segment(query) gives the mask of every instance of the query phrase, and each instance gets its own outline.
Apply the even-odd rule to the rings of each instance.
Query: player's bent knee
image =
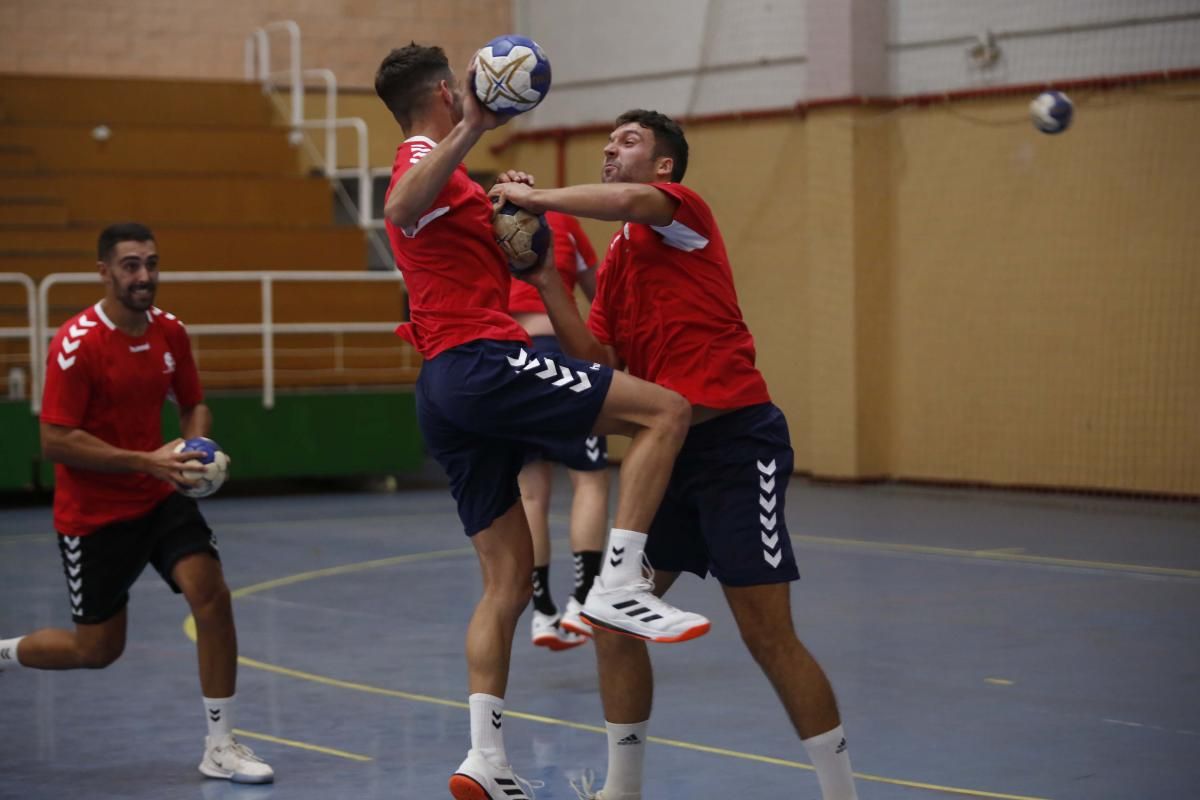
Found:
[[[122,640],[91,643],[81,647],[78,653],[79,667],[86,669],[103,669],[115,663],[123,653],[125,644]]]
[[[657,416],[658,426],[667,433],[681,442],[686,438],[691,422],[692,407],[683,396],[674,392],[667,392],[664,397],[661,410]]]
[[[222,581],[219,584],[190,596],[189,600],[193,614],[199,624],[220,621],[232,617],[232,605],[231,592]]]

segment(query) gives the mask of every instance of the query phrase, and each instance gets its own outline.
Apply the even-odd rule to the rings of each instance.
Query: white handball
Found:
[[[551,81],[550,63],[541,47],[531,39],[516,34],[494,38],[478,51],[474,81],[474,91],[481,103],[490,110],[504,116],[511,116],[528,111],[538,105],[548,93]]]
[[[1032,101],[1030,105],[1030,114],[1033,124],[1039,131],[1049,134],[1056,134],[1065,131],[1072,122],[1074,107],[1072,102],[1064,93],[1056,91],[1045,91]]]
[[[204,437],[195,437],[182,442],[175,448],[175,452],[199,451],[205,454],[199,458],[186,462],[183,474],[188,480],[196,481],[195,485],[189,486],[179,484],[176,491],[193,498],[202,498],[210,496],[222,486],[228,476],[229,459],[216,442]]]

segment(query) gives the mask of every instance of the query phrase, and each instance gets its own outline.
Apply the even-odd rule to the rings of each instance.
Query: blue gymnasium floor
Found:
[[[1194,504],[887,486],[837,488],[796,481],[788,494],[789,519],[804,577],[792,596],[800,634],[823,662],[839,694],[863,800],[923,800],[952,797],[1075,800],[1192,798],[1200,794],[1200,506]],[[468,746],[461,633],[477,595],[477,565],[443,489],[213,500],[203,506],[220,537],[242,645],[237,728],[278,773],[274,787],[243,787],[203,779],[196,770],[204,731],[192,644],[185,633],[186,607],[149,570],[132,594],[129,645],[123,659],[104,672],[53,673],[24,670],[0,674],[0,798],[304,800],[447,797],[446,780]],[[698,641],[654,648],[659,690],[647,761],[646,800],[781,797],[816,800],[817,782],[772,692],[744,650],[717,587],[685,577],[671,594],[676,602],[713,618],[714,632]],[[526,616],[514,653],[507,732],[508,751],[520,774],[545,781],[539,800],[574,800],[566,780],[588,767],[603,776],[606,756],[590,646],[556,654],[529,646]],[[0,510],[0,636],[68,621],[67,603],[47,508]],[[565,537],[566,480],[557,484],[553,589],[564,600],[571,572]]]

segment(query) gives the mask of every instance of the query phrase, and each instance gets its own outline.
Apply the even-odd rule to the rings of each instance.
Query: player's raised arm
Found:
[[[508,119],[483,107],[469,87],[474,83],[474,57],[464,83],[447,67],[418,70],[424,81],[409,80],[414,70],[413,59],[429,57],[423,51],[394,51],[381,67],[376,79],[376,91],[392,111],[407,137],[428,136],[438,130],[450,129],[445,136],[432,136],[437,146],[402,176],[389,192],[384,209],[385,218],[399,228],[410,228],[433,203],[453,173],[485,131],[498,127]]]

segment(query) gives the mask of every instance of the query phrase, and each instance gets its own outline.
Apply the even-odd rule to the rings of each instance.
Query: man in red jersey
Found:
[[[582,607],[601,564],[607,518],[609,481],[606,437],[593,434],[582,438],[564,439],[548,447],[528,450],[519,478],[521,498],[533,536],[533,614],[530,631],[533,643],[556,651],[583,645],[591,636],[591,628],[581,617]],[[573,494],[569,528],[574,564],[574,589],[561,612],[553,601],[549,579],[550,564],[549,509],[554,463],[565,465],[572,484]],[[589,301],[595,296],[596,255],[577,218],[550,211],[544,216],[552,232],[554,262],[569,297],[578,284]],[[535,350],[558,357],[562,352],[538,292],[528,282],[512,281],[508,307],[514,318],[530,336]]]
[[[785,418],[772,402],[755,362],[754,343],[741,314],[722,237],[709,207],[696,192],[680,184],[687,167],[688,145],[679,125],[658,112],[634,110],[620,116],[603,152],[602,184],[535,190],[524,173],[506,173],[490,194],[536,213],[550,210],[624,223],[612,240],[598,275],[597,294],[585,325],[555,275],[543,268],[523,277],[538,287],[564,349],[570,354],[608,364],[680,392],[693,404],[692,426],[675,466],[666,495],[651,528],[646,554],[657,569],[656,592],[666,592],[682,570],[718,578],[745,643],[778,694],[815,767],[825,800],[857,799],[837,703],[825,673],[796,636],[791,614],[789,583],[799,577],[784,517],[785,492],[794,462]],[[642,643],[597,633],[596,645],[609,738],[609,767],[605,787],[596,797],[605,800],[641,799],[643,750],[652,697],[651,664]]]
[[[504,749],[502,730],[503,701],[516,622],[530,598],[531,534],[520,500],[517,477],[529,447],[542,447],[570,437],[616,432],[633,438],[621,471],[620,494],[606,560],[586,600],[583,615],[589,622],[659,643],[684,641],[706,633],[710,624],[703,617],[676,609],[655,596],[642,568],[645,539],[687,429],[689,406],[679,394],[596,363],[538,353],[508,310],[510,270],[491,230],[492,206],[483,189],[468,177],[462,160],[485,132],[503,123],[457,80],[440,48],[413,45],[390,52],[376,74],[376,91],[401,126],[407,139],[399,146],[384,211],[389,238],[409,295],[411,322],[397,329],[425,358],[416,389],[418,419],[427,448],[446,471],[464,528],[478,554],[484,588],[466,632],[472,749],[450,780],[450,792],[460,800],[478,800],[481,796],[523,798]],[[473,68],[465,85],[473,86]]]
[[[107,668],[122,654],[126,641],[128,591],[148,564],[152,564],[174,592],[183,594],[195,618],[200,679],[208,731],[200,771],[208,777],[262,784],[273,781],[273,770],[234,738],[232,717],[236,679],[237,645],[230,593],[224,581],[215,538],[194,501],[174,490],[187,483],[182,466],[200,453],[174,451],[181,439],[163,444],[161,432],[162,406],[169,395],[177,403],[183,437],[207,436],[213,420],[203,397],[186,330],[176,317],[153,306],[158,278],[158,256],[153,232],[141,224],[125,223],[109,226],[99,235],[99,275],[107,290],[104,299],[63,323],[49,347],[40,427],[43,456],[55,462],[54,520],[76,629],[42,629],[16,639],[0,640],[0,668],[24,667],[51,670]]]

